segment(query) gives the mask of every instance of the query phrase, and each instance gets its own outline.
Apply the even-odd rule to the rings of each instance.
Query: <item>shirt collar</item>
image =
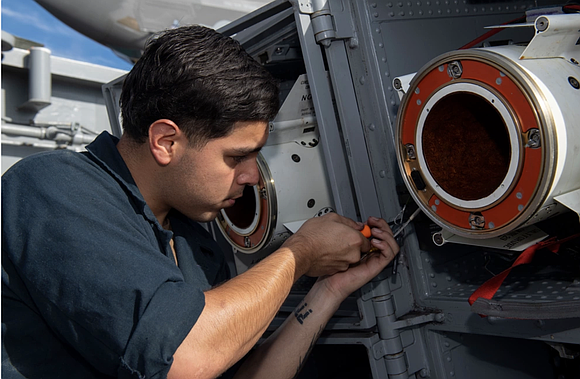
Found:
[[[123,159],[117,148],[118,138],[105,131],[92,141],[86,148],[89,154],[113,177],[131,194],[133,198],[140,207],[144,215],[151,221],[158,222],[151,210],[147,205],[134,180],[129,169]]]

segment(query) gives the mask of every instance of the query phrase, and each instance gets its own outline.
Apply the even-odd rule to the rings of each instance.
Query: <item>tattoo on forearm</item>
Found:
[[[305,319],[313,312],[312,309],[308,308],[308,304],[304,302],[302,302],[297,308],[294,312],[294,315],[297,320],[300,324],[303,324]]]
[[[316,342],[322,333],[325,325],[323,325],[325,324],[321,325],[318,331],[313,337],[309,347],[304,355],[299,357],[299,362],[294,378],[295,379],[299,376],[298,375],[302,369],[307,359],[314,347],[316,343]]]

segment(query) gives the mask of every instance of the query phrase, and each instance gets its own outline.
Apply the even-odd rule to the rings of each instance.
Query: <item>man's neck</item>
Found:
[[[159,169],[155,161],[149,152],[146,143],[140,144],[123,135],[117,144],[117,148],[120,154],[128,168],[139,190],[145,201],[163,228],[169,230],[166,226],[169,222],[167,216],[170,209],[163,204],[161,194],[158,193],[156,183],[163,183],[162,179],[158,177]]]

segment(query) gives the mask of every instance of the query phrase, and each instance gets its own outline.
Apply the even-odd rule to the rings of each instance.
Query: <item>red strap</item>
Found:
[[[559,250],[561,244],[570,240],[580,237],[580,233],[565,238],[561,240],[556,240],[556,236],[543,241],[541,241],[525,249],[512,265],[512,266],[499,274],[493,277],[481,285],[468,299],[469,304],[471,305],[480,297],[490,300],[498,290],[505,279],[514,267],[522,264],[526,264],[531,262],[536,251],[541,249],[546,248],[555,253]]]

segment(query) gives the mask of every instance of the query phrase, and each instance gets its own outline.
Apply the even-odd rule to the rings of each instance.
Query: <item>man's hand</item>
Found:
[[[385,220],[372,217],[369,217],[367,224],[371,229],[372,236],[371,245],[378,250],[367,254],[358,262],[350,266],[348,270],[318,279],[321,285],[322,283],[333,297],[334,296],[341,301],[353,292],[357,290],[381,272],[395,257],[399,251],[399,247],[393,236],[393,233]]]
[[[291,250],[296,258],[297,278],[303,274],[314,277],[329,275],[348,270],[351,265],[359,261],[361,257],[361,252],[368,251],[371,246],[369,242],[360,232],[362,225],[335,213],[330,213],[324,216],[307,220],[302,227],[281,246]]]
[[[373,239],[370,243],[361,233],[363,225],[336,215],[330,217],[314,219],[304,225],[296,235],[303,239],[291,243],[312,243],[324,252],[311,250],[311,254],[322,263],[332,262],[332,249],[340,249],[342,255],[346,250],[349,257],[352,249],[356,256],[356,262],[345,268],[341,267],[335,273],[320,277],[298,307],[287,319],[245,362],[237,373],[236,378],[293,378],[298,374],[326,324],[346,297],[376,276],[395,256],[399,249],[386,222],[382,219],[370,218],[367,222],[371,229]],[[361,260],[359,251],[369,251],[371,245],[379,250],[368,254]],[[345,247],[348,241],[356,241],[351,249]],[[326,227],[327,233],[315,227]],[[319,265],[317,271],[325,271]],[[324,257],[328,252],[331,257]],[[297,246],[290,244],[291,249]],[[325,246],[319,247],[320,242]]]

